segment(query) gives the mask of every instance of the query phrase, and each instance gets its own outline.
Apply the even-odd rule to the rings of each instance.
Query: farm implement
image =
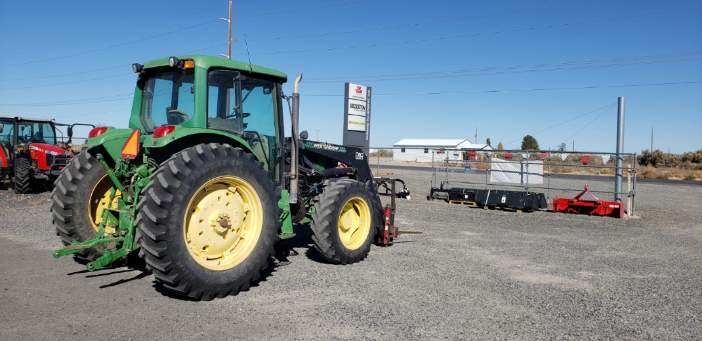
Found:
[[[276,242],[295,236],[296,224],[309,224],[316,249],[325,261],[337,264],[361,262],[368,254],[372,243],[389,246],[398,233],[394,225],[394,200],[386,207],[382,206],[377,189],[379,181],[373,179],[365,151],[358,148],[306,140],[306,132],[298,133],[301,74],[294,80],[292,96],[285,96],[281,88],[287,77],[284,73],[268,68],[211,56],[184,56],[166,58],[132,66],[138,77],[128,129],[97,127],[91,131],[86,148],[61,172],[52,195],[52,216],[57,232],[66,247],[53,252],[56,257],[72,255],[92,270],[108,267],[134,253],[141,256],[161,287],[172,293],[200,300],[222,297],[244,290],[264,276]],[[283,101],[291,106],[291,138],[284,138]],[[396,194],[392,185],[388,193],[394,199]]]

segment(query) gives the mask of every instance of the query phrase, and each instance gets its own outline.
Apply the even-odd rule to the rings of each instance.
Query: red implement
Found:
[[[584,190],[573,198],[557,198],[553,200],[553,211],[555,212],[604,216],[619,218],[623,218],[625,210],[623,203],[614,201],[606,201],[601,199],[596,196],[589,190],[589,186],[586,184]]]

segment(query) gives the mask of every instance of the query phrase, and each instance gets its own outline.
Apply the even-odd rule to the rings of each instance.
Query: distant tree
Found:
[[[491,146],[491,139],[489,138],[486,139],[486,144],[487,146]]]
[[[664,165],[664,154],[661,150],[656,150],[652,152],[649,150],[644,150],[639,159],[639,164],[643,166],[651,166],[655,167]]]
[[[533,136],[529,135],[525,135],[521,144],[521,149],[524,150],[538,150],[539,146],[537,141]]]
[[[560,152],[566,151],[567,145],[566,143],[560,143],[558,146],[558,151],[562,151]]]
[[[502,142],[499,142],[497,146],[497,150],[504,150],[504,147]]]

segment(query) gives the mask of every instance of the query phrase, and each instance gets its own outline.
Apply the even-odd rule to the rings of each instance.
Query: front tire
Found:
[[[251,155],[228,145],[211,143],[198,145],[186,149],[174,155],[162,164],[152,177],[152,183],[144,189],[137,218],[139,234],[138,242],[148,268],[152,271],[158,283],[170,293],[199,300],[206,300],[238,293],[259,280],[269,267],[280,227],[278,201],[280,191],[274,185],[269,175]]]
[[[15,193],[20,194],[26,194],[31,192],[32,186],[33,175],[30,161],[24,157],[18,157],[15,161],[15,168],[13,180]]]
[[[361,261],[366,258],[377,231],[379,212],[379,201],[376,194],[371,191],[368,186],[358,181],[350,179],[326,180],[323,192],[316,198],[314,208],[311,227],[316,248],[325,261],[336,264],[349,264]]]

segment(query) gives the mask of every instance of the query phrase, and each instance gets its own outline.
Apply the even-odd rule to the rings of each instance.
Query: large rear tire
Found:
[[[152,182],[143,192],[137,219],[139,232],[138,240],[147,266],[153,273],[160,286],[170,293],[198,300],[208,300],[238,293],[259,280],[268,270],[280,227],[280,212],[277,205],[280,194],[269,175],[251,155],[228,145],[211,143],[196,145],[175,154],[161,165],[152,178]]]
[[[14,164],[15,167],[13,181],[14,189],[15,193],[20,194],[26,194],[31,192],[32,188],[32,183],[33,177],[31,165],[30,161],[24,157],[17,157]]]
[[[369,252],[377,230],[378,222],[379,202],[376,195],[364,183],[350,179],[326,180],[323,192],[316,198],[314,208],[311,227],[316,248],[324,260],[336,264],[351,264],[365,259]]]
[[[71,161],[63,170],[55,182],[55,186],[51,194],[51,204],[52,222],[55,226],[56,232],[64,245],[87,240],[94,237],[100,218],[100,210],[105,194],[111,187],[110,183],[96,157],[87,152],[82,152]],[[74,258],[81,263],[94,260],[102,254],[103,245],[83,251]]]

